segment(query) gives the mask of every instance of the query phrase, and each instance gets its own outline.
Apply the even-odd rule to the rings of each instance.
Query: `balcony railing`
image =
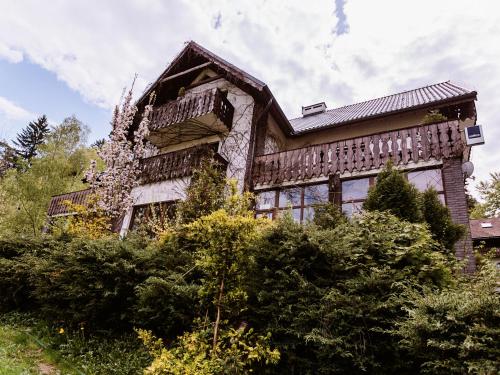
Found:
[[[86,205],[88,197],[91,191],[90,189],[83,190],[77,191],[55,196],[53,196],[48,209],[48,215],[51,216],[64,215],[70,213],[68,206],[64,202],[68,201],[76,205]]]
[[[158,155],[141,160],[142,171],[141,178],[141,183],[152,183],[170,179],[187,177],[191,175],[194,169],[199,166],[204,157],[211,156],[222,165],[226,167],[227,161],[221,155],[216,152],[214,143],[205,145],[197,146],[177,151],[171,152]]]
[[[141,160],[141,170],[140,180],[142,184],[158,182],[170,179],[187,177],[191,175],[195,169],[199,166],[203,158],[208,157],[212,157],[218,164],[224,168],[227,166],[227,162],[221,155],[216,152],[215,144],[207,144],[178,151],[170,152],[147,158]],[[79,191],[72,192],[52,197],[48,211],[49,216],[65,215],[71,213],[64,201],[69,201],[74,204],[85,205],[91,190],[88,189]]]
[[[298,181],[327,176],[339,173],[373,170],[382,167],[387,161],[392,160],[395,165],[406,165],[411,162],[428,161],[432,159],[438,160],[449,157],[461,155],[464,149],[464,144],[457,121],[452,121],[409,128],[356,138],[316,145],[298,149],[260,156],[256,157],[253,172],[253,182],[257,185],[269,185],[282,183],[288,181]]]
[[[157,131],[165,129],[174,124],[180,123],[212,113],[229,129],[231,128],[234,111],[234,108],[221,91],[217,89],[212,89],[167,103],[154,109],[150,129],[152,131]]]

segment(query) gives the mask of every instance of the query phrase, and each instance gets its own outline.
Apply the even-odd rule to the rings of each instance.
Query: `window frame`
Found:
[[[128,226],[129,231],[137,230],[144,222],[139,223],[135,223],[136,218],[139,210],[145,208],[149,214],[151,210],[151,206],[158,205],[161,207],[162,204],[166,206],[167,210],[167,218],[168,216],[168,212],[171,208],[175,211],[178,200],[169,200],[167,201],[151,202],[146,204],[134,205],[132,208],[132,212],[130,220]],[[147,216],[144,214],[143,218]]]
[[[298,222],[303,223],[305,218],[305,212],[306,208],[313,207],[318,204],[305,204],[305,191],[307,187],[322,185],[325,185],[327,189],[327,199],[324,203],[331,203],[332,201],[331,187],[328,181],[322,181],[313,183],[296,185],[284,186],[272,189],[259,190],[255,194],[259,194],[271,191],[274,192],[274,206],[268,209],[259,209],[255,205],[255,216],[260,217],[263,215],[269,215],[273,221],[283,212],[289,210],[300,209],[300,217]],[[300,189],[300,200],[299,204],[280,207],[280,193],[289,189]]]

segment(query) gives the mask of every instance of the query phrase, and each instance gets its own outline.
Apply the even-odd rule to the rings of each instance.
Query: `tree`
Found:
[[[440,290],[428,290],[423,294],[410,294],[408,300],[409,304],[406,308],[407,317],[398,322],[395,332],[401,348],[407,350],[416,363],[413,371],[424,374],[495,374],[500,370],[500,295],[497,290],[497,273],[491,264],[485,263],[474,277],[456,275],[460,278],[455,284]]]
[[[434,239],[442,244],[447,250],[453,250],[454,244],[465,234],[465,229],[463,225],[453,223],[450,213],[448,208],[442,204],[438,197],[437,193],[432,187],[421,194],[421,206],[424,220],[428,225]]]
[[[194,170],[190,183],[186,190],[186,199],[179,203],[177,213],[181,222],[188,223],[193,221],[205,215],[207,215],[223,207],[225,200],[226,179],[223,170],[216,163],[210,155],[201,160],[200,166]]]
[[[129,209],[133,204],[132,189],[139,184],[140,168],[140,160],[146,156],[148,148],[146,144],[146,138],[149,133],[149,126],[154,98],[154,93],[150,97],[149,104],[145,107],[140,124],[135,132],[133,142],[128,137],[138,108],[132,104],[132,87],[128,92],[120,108],[116,105],[112,121],[112,130],[109,141],[102,146],[98,153],[104,162],[105,168],[103,172],[98,173],[95,167],[95,163],[91,163],[91,168],[87,171],[86,178],[95,194],[99,197],[98,205],[104,212],[112,218],[117,218]]]
[[[21,133],[17,135],[16,141],[13,143],[18,147],[16,151],[19,156],[26,160],[30,159],[37,155],[38,147],[43,144],[49,132],[49,125],[45,114],[33,122],[30,122],[25,129],[23,129]]]
[[[370,188],[367,198],[363,205],[364,209],[370,211],[387,211],[400,218],[414,223],[422,221],[422,214],[419,203],[419,194],[417,189],[406,179],[402,173],[393,168],[392,163],[388,163],[384,168],[377,176],[377,181],[376,185]]]
[[[91,158],[97,158],[95,151],[86,148],[83,143],[85,139],[86,129],[84,125],[74,117],[67,119],[61,124],[55,127],[47,137],[45,143],[39,146],[38,155],[30,159],[30,168],[10,169],[0,182],[0,194],[4,196],[2,216],[0,214],[0,235],[24,234],[39,235],[46,222],[47,209],[52,196],[74,190],[83,188],[82,176]]]
[[[10,146],[7,142],[0,140],[0,178],[10,169],[16,167],[16,161],[17,157],[15,149]]]
[[[477,189],[481,196],[485,203],[480,203],[476,205],[471,214],[474,218],[491,217],[496,217],[500,215],[500,172],[494,172],[490,174],[490,181],[482,181],[478,184]]]

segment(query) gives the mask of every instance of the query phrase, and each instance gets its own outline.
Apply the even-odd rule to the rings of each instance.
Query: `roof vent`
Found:
[[[492,228],[492,223],[488,222],[483,222],[482,224],[481,222],[481,227],[484,228]]]
[[[302,113],[303,117],[319,113],[321,113],[325,112],[326,108],[326,104],[324,102],[320,102],[322,103],[319,103],[303,107],[302,108]]]

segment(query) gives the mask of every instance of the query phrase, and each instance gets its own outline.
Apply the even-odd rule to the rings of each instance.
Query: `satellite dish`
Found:
[[[472,162],[468,161],[462,164],[462,171],[466,178],[471,177],[474,171],[474,165]]]

